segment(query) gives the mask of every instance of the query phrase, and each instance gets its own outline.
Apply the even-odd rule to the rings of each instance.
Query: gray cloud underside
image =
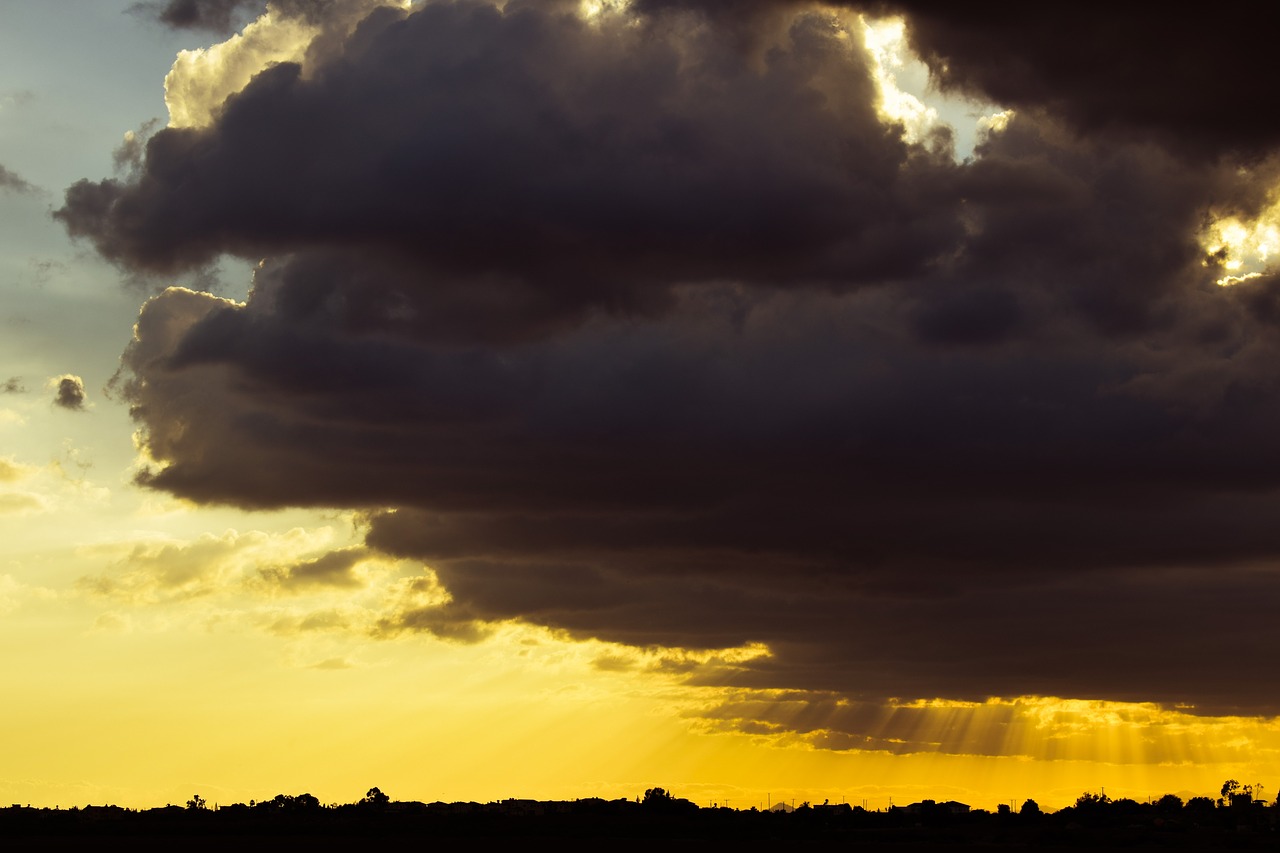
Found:
[[[148,16],[169,27],[176,29],[206,30],[211,32],[226,33],[232,30],[234,23],[244,15],[260,11],[267,5],[261,0],[168,0],[164,2],[154,0],[154,2],[142,2],[130,7],[130,11]]]
[[[1092,79],[1044,77],[1042,92],[1010,96],[1022,110],[965,165],[950,160],[943,135],[917,146],[878,121],[866,60],[821,15],[782,2],[727,20],[669,3],[632,25],[585,25],[556,4],[462,2],[375,13],[308,78],[287,62],[262,72],[206,129],[157,131],[134,177],[73,185],[58,218],[127,270],[170,272],[202,266],[224,253],[267,258],[245,307],[174,289],[147,303],[124,361],[125,389],[160,467],[142,477],[146,484],[206,503],[399,508],[373,517],[370,546],[432,564],[465,620],[518,618],[620,642],[710,648],[764,641],[776,654],[736,672],[734,684],[907,697],[1042,694],[1193,703],[1204,709],[1280,710],[1260,634],[1278,597],[1276,336],[1280,281],[1269,275],[1226,289],[1195,239],[1208,211],[1257,212],[1276,164],[1256,152],[1272,138],[1216,126],[1190,145],[1174,141],[1195,110],[1119,123],[1087,119]],[[1016,38],[993,47],[978,16],[947,42],[942,13],[928,9],[912,19],[912,39],[929,56],[945,56],[958,87],[1000,95],[975,63],[1021,62]],[[1150,63],[1173,63],[1174,43],[1135,42]],[[1252,150],[1246,175],[1221,151]],[[1144,89],[1117,76],[1117,102]],[[406,613],[388,631],[414,627]]]
[[[279,16],[318,21],[330,16],[341,14],[345,8],[363,4],[364,0],[179,0],[178,0],[149,0],[132,5],[129,11],[149,17],[170,28],[181,30],[201,30],[222,34],[230,34],[238,27],[268,10]]]

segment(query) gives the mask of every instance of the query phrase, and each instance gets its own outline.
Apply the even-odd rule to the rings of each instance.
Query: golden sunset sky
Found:
[[[374,785],[398,800],[634,798],[655,785],[699,803],[847,802],[878,808],[925,799],[1062,808],[1087,790],[1115,797],[1214,796],[1228,777],[1280,794],[1280,702],[1268,649],[1280,590],[1280,388],[1277,384],[1280,125],[1250,113],[1250,38],[1235,72],[1179,66],[1197,21],[1077,20],[887,4],[762,1],[733,9],[696,0],[492,2],[12,0],[0,6],[0,642],[4,646],[0,801],[37,805],[227,803],[309,792],[325,803],[355,801]]]

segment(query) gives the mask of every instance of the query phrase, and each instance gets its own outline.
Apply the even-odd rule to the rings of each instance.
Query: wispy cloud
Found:
[[[0,164],[0,193],[6,192],[18,194],[36,194],[39,189],[14,172]]]

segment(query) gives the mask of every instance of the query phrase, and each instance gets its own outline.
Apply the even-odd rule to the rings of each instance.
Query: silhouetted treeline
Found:
[[[879,812],[845,804],[802,805],[792,810],[705,808],[655,787],[635,799],[554,801],[510,800],[488,803],[396,802],[375,787],[357,803],[325,805],[308,793],[226,805],[211,805],[197,794],[184,806],[134,810],[108,805],[66,809],[29,808],[18,805],[0,810],[0,837],[9,843],[27,841],[41,849],[72,848],[92,838],[158,847],[179,842],[192,849],[221,847],[228,843],[275,842],[304,837],[312,849],[339,849],[358,839],[532,839],[570,848],[608,841],[660,842],[674,850],[721,841],[738,849],[775,849],[779,843],[858,843],[863,849],[894,848],[901,850],[965,847],[1087,846],[1097,850],[1153,846],[1190,849],[1211,847],[1241,849],[1276,846],[1280,805],[1268,806],[1242,790],[1225,787],[1223,798],[1196,797],[1185,803],[1173,794],[1145,803],[1086,792],[1070,807],[1048,814],[1029,799],[1016,811],[1003,805],[995,813],[952,802],[926,801]]]

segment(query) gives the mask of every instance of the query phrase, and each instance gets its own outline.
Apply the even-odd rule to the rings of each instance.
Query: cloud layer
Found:
[[[224,253],[263,259],[247,304],[173,288],[145,305],[121,374],[153,464],[142,481],[193,500],[253,507],[313,505],[369,509],[371,547],[429,563],[466,619],[520,619],[610,641],[704,649],[764,643],[773,651],[725,676],[739,687],[833,691],[866,699],[1059,695],[1277,712],[1280,703],[1258,635],[1277,599],[1277,309],[1280,283],[1268,270],[1232,289],[1216,286],[1227,256],[1201,244],[1212,217],[1258,215],[1276,175],[1268,125],[1217,121],[1175,62],[1184,24],[1131,49],[1100,53],[1102,68],[1041,60],[1045,22],[905,8],[910,39],[950,86],[1018,109],[966,162],[954,161],[945,127],[917,144],[879,116],[875,81],[854,13],[842,8],[767,2],[731,19],[695,3],[645,3],[583,19],[576,4],[472,1],[372,11],[349,36],[313,42],[305,63],[269,66],[221,106],[210,125],[156,131],[130,177],[74,184],[56,217],[124,269],[165,273],[204,266]],[[1192,104],[1140,112],[1160,68]],[[291,570],[293,579],[343,577],[345,556]],[[387,631],[416,627],[402,612]]]

